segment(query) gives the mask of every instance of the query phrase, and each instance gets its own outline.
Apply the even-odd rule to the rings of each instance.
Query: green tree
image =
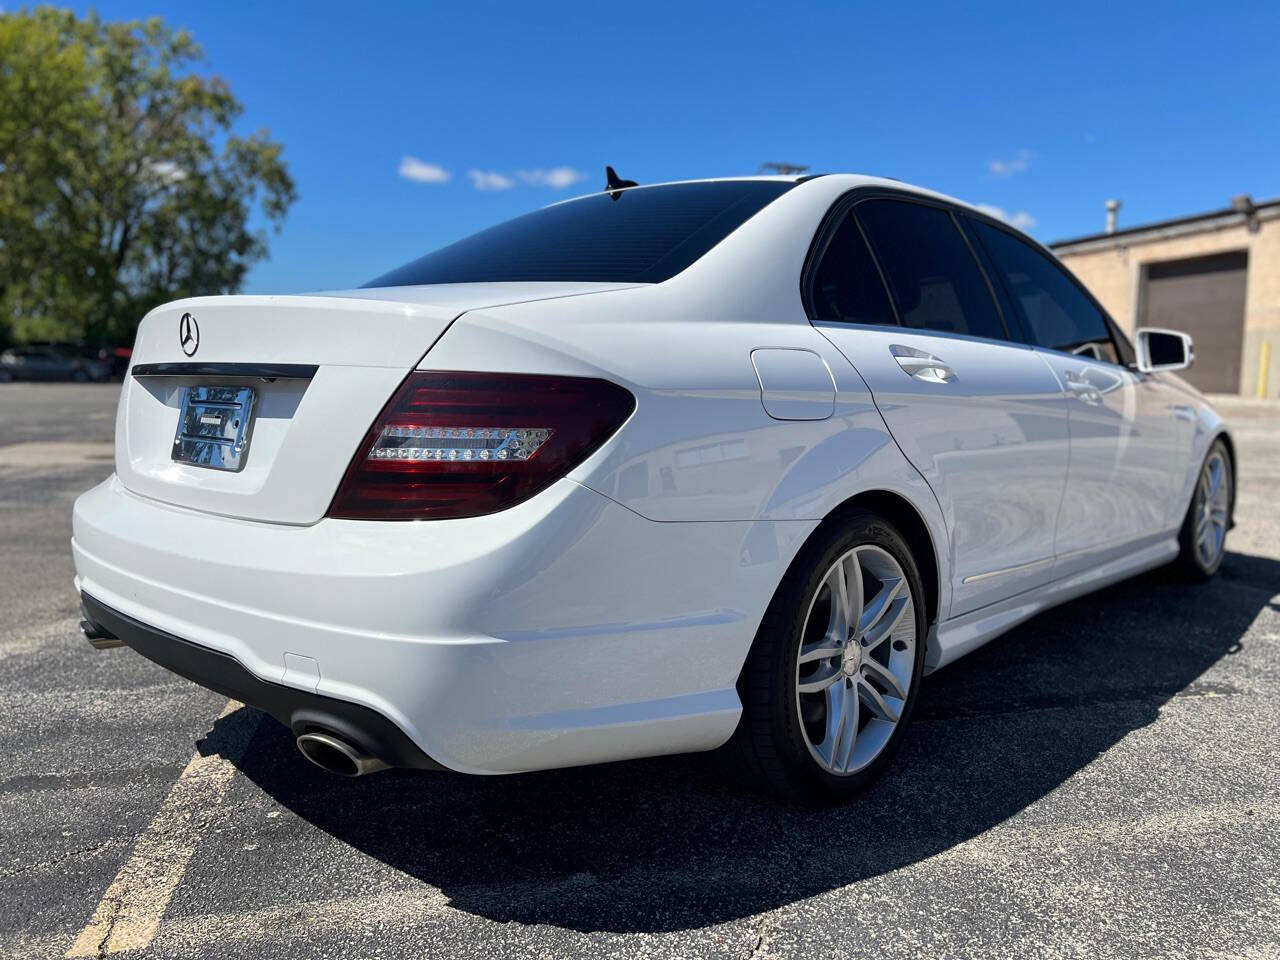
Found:
[[[279,228],[297,193],[282,158],[282,147],[263,130],[245,138],[230,130],[242,107],[223,80],[190,71],[204,56],[189,34],[156,20],[113,23],[47,7],[0,15],[0,336],[21,340],[84,338],[128,343],[142,315],[156,304],[182,296],[236,292],[251,265],[267,255],[266,234],[255,223]]]

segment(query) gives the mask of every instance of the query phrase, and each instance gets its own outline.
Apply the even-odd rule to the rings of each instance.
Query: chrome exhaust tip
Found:
[[[368,754],[335,735],[323,732],[309,732],[298,736],[296,742],[299,750],[306,759],[327,772],[348,777],[357,777],[387,769],[389,765],[378,758]]]
[[[85,619],[80,621],[79,627],[86,640],[96,649],[100,650],[120,647],[125,645],[123,641],[117,638],[104,628],[89,620]]]

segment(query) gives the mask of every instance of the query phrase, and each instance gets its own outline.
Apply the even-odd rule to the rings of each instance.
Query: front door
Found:
[[[989,256],[1041,358],[1058,379],[1065,391],[1070,433],[1070,467],[1055,539],[1055,577],[1071,575],[1167,532],[1179,509],[1173,503],[1182,480],[1173,468],[1186,427],[1170,389],[1157,380],[1129,369],[1105,316],[1078,284],[1057,262],[1025,240],[1004,229],[982,221],[971,220],[973,231]]]

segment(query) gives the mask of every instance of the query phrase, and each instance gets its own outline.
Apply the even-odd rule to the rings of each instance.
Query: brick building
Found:
[[[1256,396],[1262,382],[1266,397],[1280,397],[1280,198],[1257,203],[1242,195],[1229,208],[1061,241],[1049,245],[1129,333],[1137,326],[1164,327],[1183,331],[1193,336],[1197,362],[1185,376],[1202,391]]]

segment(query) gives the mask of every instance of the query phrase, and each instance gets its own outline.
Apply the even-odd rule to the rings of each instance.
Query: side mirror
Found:
[[[1145,373],[1165,370],[1171,371],[1189,368],[1194,361],[1193,339],[1187,334],[1169,330],[1154,328],[1138,328],[1135,333],[1136,366],[1139,371]]]

